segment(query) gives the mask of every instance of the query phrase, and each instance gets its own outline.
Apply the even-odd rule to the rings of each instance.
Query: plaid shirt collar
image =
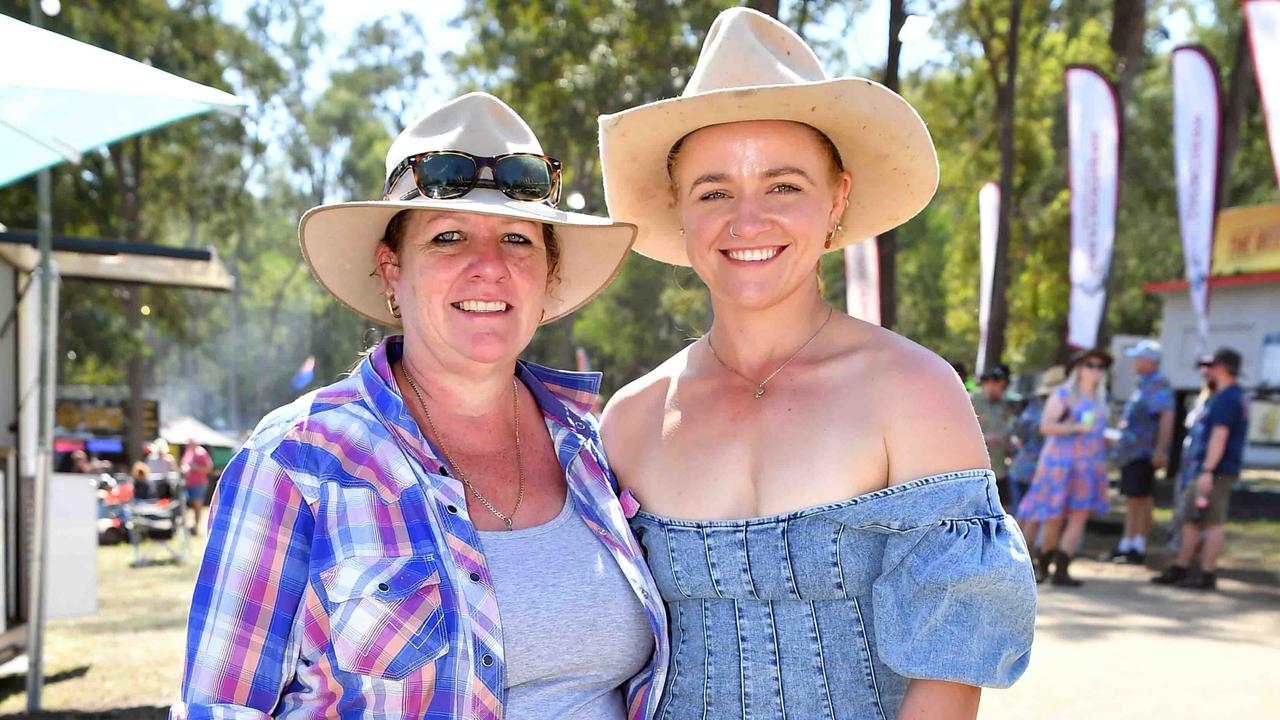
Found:
[[[357,368],[357,384],[359,391],[375,414],[394,432],[403,444],[417,454],[427,467],[438,473],[445,467],[436,449],[422,435],[409,410],[392,373],[392,365],[400,360],[403,353],[403,335],[393,335],[384,338]],[[597,399],[601,374],[596,372],[587,373],[558,370],[519,360],[516,365],[516,374],[534,396],[545,418],[577,435],[584,441],[591,438],[590,425],[580,418],[590,412]]]

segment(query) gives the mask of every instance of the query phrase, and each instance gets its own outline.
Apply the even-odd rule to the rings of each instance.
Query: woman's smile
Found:
[[[733,265],[750,266],[758,266],[767,264],[776,258],[790,246],[787,245],[762,246],[761,247],[724,249],[720,251]]]

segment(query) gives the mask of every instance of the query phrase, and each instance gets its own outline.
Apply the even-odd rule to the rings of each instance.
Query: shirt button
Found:
[[[489,667],[493,665],[494,659],[492,655],[486,654],[481,659],[482,663],[485,667]]]
[[[385,583],[379,583],[377,587],[379,591],[384,593],[388,592],[390,588],[388,584],[384,582]]]
[[[603,527],[598,527],[597,530],[598,533],[603,536],[607,536],[608,534],[608,530]]]
[[[481,577],[478,573],[472,572],[469,576],[470,580],[474,582],[480,582]]]
[[[458,514],[459,510],[457,506],[451,504],[446,507],[447,512],[451,514]]]

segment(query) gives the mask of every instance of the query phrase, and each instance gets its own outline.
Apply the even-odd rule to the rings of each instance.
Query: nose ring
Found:
[[[734,231],[732,223],[731,224],[729,229],[729,233],[730,237],[736,238],[740,238],[742,236],[737,235]]]

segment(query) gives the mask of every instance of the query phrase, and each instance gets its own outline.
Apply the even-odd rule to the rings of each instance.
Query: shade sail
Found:
[[[67,160],[78,161],[81,153],[166,124],[214,110],[238,114],[245,103],[235,96],[87,44],[0,14],[0,187]]]

